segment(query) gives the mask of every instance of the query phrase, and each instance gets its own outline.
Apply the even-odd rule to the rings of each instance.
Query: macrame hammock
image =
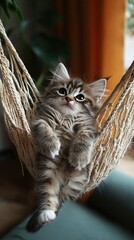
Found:
[[[24,163],[32,176],[36,178],[36,161],[37,149],[29,127],[29,121],[32,115],[35,104],[39,99],[40,95],[32,79],[20,58],[19,57],[15,49],[6,35],[2,22],[0,20],[0,34],[1,38],[0,49],[0,94],[6,125],[10,136],[16,147],[21,163]],[[105,102],[100,110],[97,118],[97,122],[100,134],[97,140],[91,163],[87,166],[88,174],[88,181],[86,189],[88,191],[96,187],[109,173],[117,164],[124,155],[134,134],[134,62],[132,64],[112,93]]]

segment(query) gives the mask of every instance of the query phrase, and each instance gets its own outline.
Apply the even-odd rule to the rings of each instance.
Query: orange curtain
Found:
[[[56,0],[58,9],[62,12],[64,18],[63,23],[58,32],[63,35],[68,41],[70,43],[71,49],[70,72],[74,75],[84,78],[89,82],[97,79],[100,77],[112,76],[109,82],[109,88],[112,90],[120,79],[124,72],[124,65],[123,61],[124,57],[124,42],[125,18],[126,0],[120,0],[116,1],[110,0],[70,0],[66,1],[60,0]]]

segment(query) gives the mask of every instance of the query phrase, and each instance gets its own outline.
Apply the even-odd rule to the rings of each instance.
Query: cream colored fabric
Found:
[[[0,33],[1,37],[4,42],[4,49],[0,43],[0,69],[1,73],[0,88],[0,94],[3,107],[5,120],[9,134],[16,147],[21,162],[25,164],[32,176],[36,177],[36,159],[37,149],[31,134],[29,124],[29,120],[32,115],[35,103],[40,97],[39,93],[34,83],[17,53],[7,36],[1,21],[0,23]],[[117,164],[126,151],[131,140],[134,135],[134,62],[127,72],[101,109],[97,120],[100,134],[97,140],[92,162],[87,166],[89,174],[89,182],[86,190],[90,190],[99,184]]]

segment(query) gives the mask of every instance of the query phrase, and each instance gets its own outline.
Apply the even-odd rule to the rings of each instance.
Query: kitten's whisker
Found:
[[[53,81],[57,82],[57,79],[55,79],[52,77],[50,78],[47,79],[47,80],[52,82]]]
[[[54,96],[55,96],[55,94],[47,88],[47,91]],[[42,95],[41,99],[45,99],[44,98],[46,99],[46,96],[44,96]]]

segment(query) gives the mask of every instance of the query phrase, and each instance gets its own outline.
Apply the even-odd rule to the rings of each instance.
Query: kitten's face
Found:
[[[85,84],[81,79],[77,79],[71,78],[70,77],[66,69],[63,64],[60,63],[55,73],[54,74],[54,78],[51,83],[47,89],[46,94],[45,93],[47,104],[48,104],[53,107],[57,110],[66,115],[77,115],[81,112],[90,111],[95,111],[96,108],[97,110],[97,100],[102,97],[103,92],[104,94],[105,86],[105,80],[99,80],[98,83],[96,82],[92,84]]]
[[[49,88],[47,95],[49,102],[50,106],[52,106],[63,114],[68,115],[77,115],[81,112],[85,111],[86,110],[91,110],[92,107],[94,103],[94,100],[89,93],[90,91],[82,81],[83,80],[75,79],[71,79],[67,80],[64,80],[64,82],[60,81],[58,83],[54,82]]]

